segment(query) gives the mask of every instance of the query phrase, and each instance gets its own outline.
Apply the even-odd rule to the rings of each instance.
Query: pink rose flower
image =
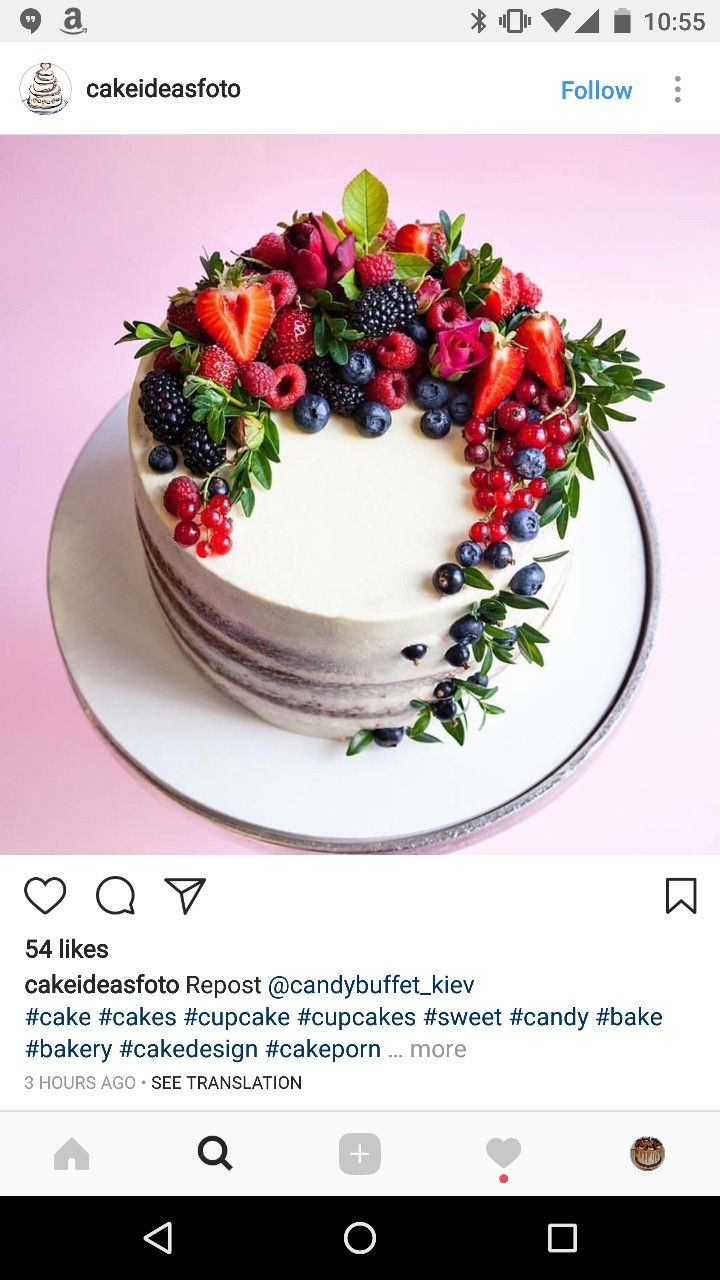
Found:
[[[354,266],[356,257],[355,240],[351,234],[340,240],[314,214],[308,221],[294,224],[285,231],[284,236],[288,261],[288,268],[301,290],[325,289],[339,281]]]
[[[437,352],[432,363],[439,376],[447,378],[466,372],[483,362],[487,356],[487,334],[482,330],[483,318],[478,318],[468,323],[452,329],[443,330],[438,333]]]

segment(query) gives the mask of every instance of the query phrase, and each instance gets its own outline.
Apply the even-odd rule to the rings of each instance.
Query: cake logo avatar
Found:
[[[43,62],[31,68],[23,76],[20,87],[21,98],[31,112],[42,115],[47,115],[59,112],[66,106],[71,96],[71,84],[66,72],[56,64]]]

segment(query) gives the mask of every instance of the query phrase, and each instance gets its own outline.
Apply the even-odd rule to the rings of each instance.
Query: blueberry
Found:
[[[458,706],[456,702],[453,698],[444,698],[435,703],[433,707],[433,713],[440,722],[454,721],[457,717],[458,711]]]
[[[230,490],[228,482],[219,476],[213,476],[209,481],[207,487],[207,492],[209,497],[218,496],[229,496]]]
[[[495,639],[495,644],[502,649],[509,649],[513,648],[517,641],[517,626],[513,626],[503,629],[508,633],[506,638],[502,639]]]
[[[539,409],[533,408],[527,408],[527,421],[530,423],[535,424],[542,421],[543,417],[543,413]]]
[[[437,700],[442,701],[453,697],[456,687],[454,681],[441,681],[435,688],[433,692],[433,697]]]
[[[448,384],[431,376],[422,376],[415,385],[414,392],[415,403],[422,409],[438,409],[446,405],[450,396],[450,388]]]
[[[531,540],[538,536],[540,528],[540,520],[536,512],[532,510],[520,509],[511,513],[508,522],[508,527],[512,537],[519,540]]]
[[[397,747],[402,740],[405,732],[404,728],[382,728],[374,731],[373,735],[374,741],[379,747],[390,748]]]
[[[470,664],[471,656],[471,651],[465,644],[457,643],[449,648],[445,655],[445,659],[451,666],[467,668]]]
[[[293,407],[293,417],[296,424],[301,430],[310,433],[316,433],[323,429],[328,423],[331,411],[329,402],[322,396],[310,393],[300,397]]]
[[[472,399],[468,392],[460,391],[451,396],[449,403],[449,410],[452,421],[457,425],[463,426],[467,423],[472,415]]]
[[[476,672],[468,677],[467,678],[467,682],[474,685],[484,688],[488,687],[489,683],[489,677],[478,672]]]
[[[375,438],[384,434],[391,427],[392,417],[389,407],[379,402],[371,401],[366,401],[361,404],[356,413],[354,419],[357,430],[364,436],[370,438]]]
[[[451,429],[451,418],[446,408],[437,408],[435,409],[427,409],[422,415],[420,421],[420,430],[428,437],[434,439],[442,438],[448,435]]]
[[[178,456],[176,451],[171,446],[160,444],[154,447],[148,456],[148,464],[151,469],[158,473],[168,473],[174,470],[178,462]]]
[[[407,646],[401,650],[402,656],[408,660],[416,663],[423,659],[427,653],[427,645],[420,643]]]
[[[517,571],[510,581],[509,588],[514,594],[525,596],[534,596],[539,592],[545,582],[545,572],[539,564],[532,562]]]
[[[474,567],[478,565],[482,559],[483,555],[483,550],[481,545],[477,542],[468,540],[461,543],[456,549],[455,555],[459,564],[464,567]]]
[[[517,451],[512,460],[512,466],[515,472],[520,478],[530,480],[543,475],[547,467],[547,463],[544,453],[538,448],[530,447]]]
[[[368,383],[373,377],[376,371],[375,363],[368,352],[357,350],[351,352],[345,365],[340,367],[340,377],[346,383],[352,386],[362,386]]]
[[[482,622],[471,614],[462,617],[452,624],[449,633],[453,640],[462,645],[473,644],[481,638],[484,628]]]
[[[424,347],[430,345],[431,336],[429,331],[424,323],[416,317],[406,323],[405,328],[405,333],[417,344]]]
[[[457,564],[445,563],[435,570],[432,580],[434,586],[441,594],[452,595],[460,591],[465,584],[464,572]]]
[[[493,568],[502,569],[508,566],[513,560],[513,553],[509,544],[503,541],[492,542],[486,547],[484,555],[485,564]]]

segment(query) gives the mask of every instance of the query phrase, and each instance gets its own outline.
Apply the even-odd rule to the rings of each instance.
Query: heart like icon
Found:
[[[45,880],[38,877],[33,877],[24,884],[24,893],[28,901],[43,914],[48,914],[60,904],[66,895],[66,884],[60,879],[54,876]]]
[[[491,1159],[502,1168],[506,1168],[521,1155],[521,1144],[516,1138],[509,1138],[502,1140],[498,1138],[493,1138],[487,1143],[486,1152]]]

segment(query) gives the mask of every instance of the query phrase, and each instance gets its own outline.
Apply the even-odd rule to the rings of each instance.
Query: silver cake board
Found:
[[[596,455],[596,482],[583,482],[582,510],[569,581],[553,612],[542,671],[523,662],[502,671],[497,699],[507,714],[489,719],[482,731],[472,729],[463,749],[447,738],[440,746],[407,742],[392,751],[372,747],[349,760],[341,743],[284,732],[249,714],[209,684],[175,644],[154,597],[144,567],[131,496],[126,433],[126,402],[120,403],[102,421],[75,462],[59,500],[51,536],[48,570],[49,600],[59,648],[78,701],[105,741],[148,782],[191,810],[251,838],[285,848],[348,853],[422,852],[465,846],[528,814],[571,782],[616,727],[636,691],[651,650],[656,623],[659,583],[657,541],[648,502],[637,474],[617,442],[610,440],[611,466]]]

